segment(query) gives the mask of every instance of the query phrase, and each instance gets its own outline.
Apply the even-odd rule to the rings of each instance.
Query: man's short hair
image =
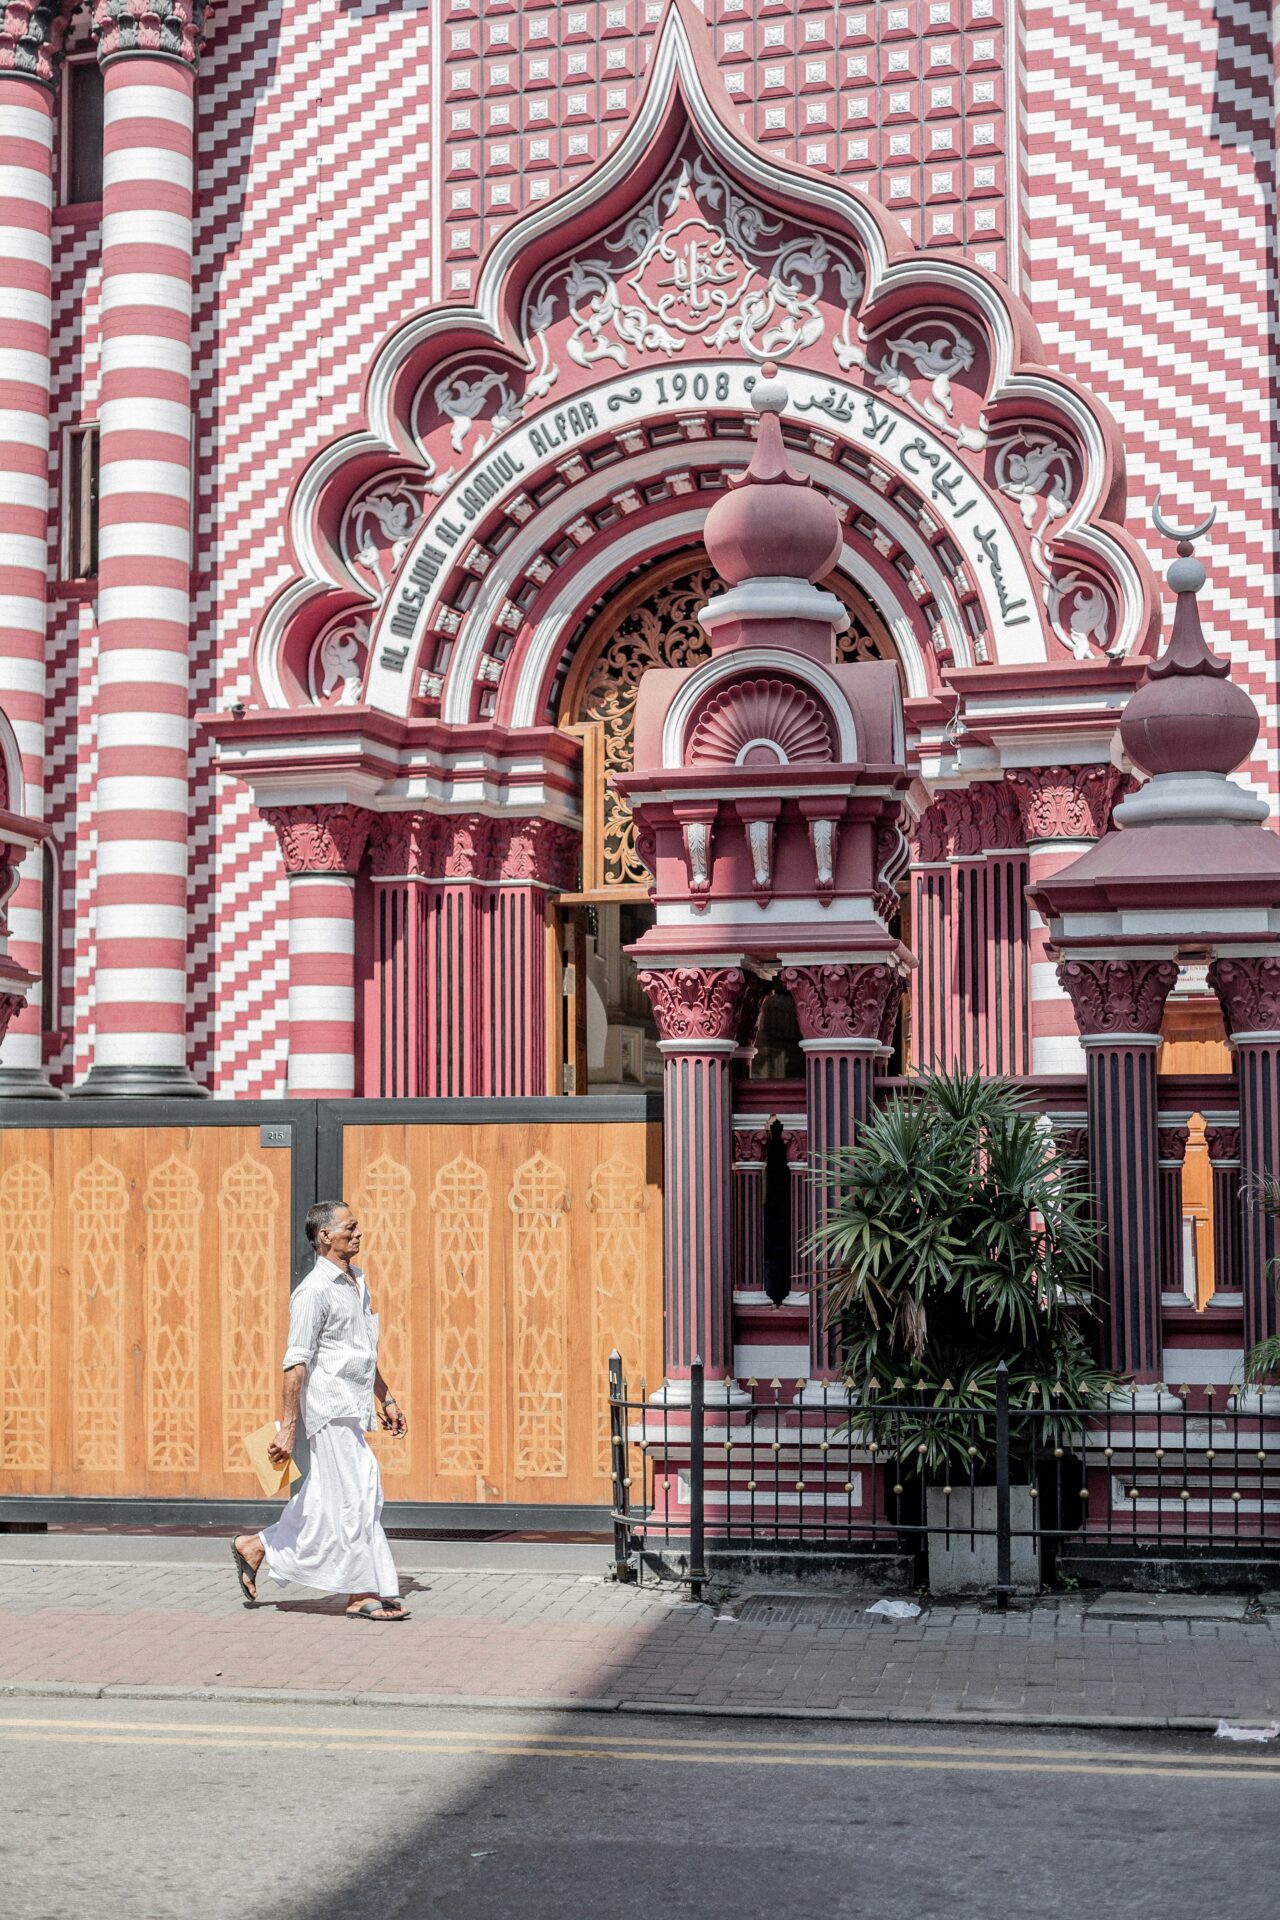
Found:
[[[331,1229],[339,1213],[348,1210],[346,1201],[341,1200],[314,1203],[308,1210],[305,1221],[305,1234],[310,1245],[315,1247],[319,1231]]]

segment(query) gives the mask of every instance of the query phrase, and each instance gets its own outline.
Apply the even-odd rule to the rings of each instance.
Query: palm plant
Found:
[[[845,1379],[858,1398],[858,1427],[916,1456],[921,1465],[942,1472],[963,1456],[976,1466],[990,1449],[990,1423],[975,1423],[946,1409],[995,1409],[998,1363],[1007,1363],[1012,1406],[1043,1409],[1044,1418],[1025,1424],[1049,1445],[1063,1445],[1083,1424],[1067,1411],[1099,1404],[1118,1381],[1094,1360],[1080,1323],[1091,1312],[1097,1234],[1082,1178],[1058,1157],[1051,1133],[1015,1086],[973,1074],[926,1075],[873,1114],[853,1148],[827,1171],[836,1194],[816,1242],[828,1271],[826,1313],[841,1335]],[[878,1414],[876,1401],[908,1412]]]

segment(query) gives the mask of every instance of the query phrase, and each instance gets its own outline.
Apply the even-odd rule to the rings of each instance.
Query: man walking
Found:
[[[276,1523],[259,1533],[238,1535],[231,1543],[239,1584],[248,1601],[257,1599],[256,1576],[264,1563],[274,1582],[349,1593],[347,1618],[384,1622],[408,1618],[400,1602],[398,1575],[381,1521],[382,1493],[377,1459],[363,1436],[374,1427],[375,1399],[381,1426],[400,1437],[407,1432],[406,1418],[387,1388],[377,1364],[379,1327],[362,1270],[353,1263],[361,1244],[359,1223],[344,1201],[312,1205],[304,1228],[318,1258],[291,1296],[288,1346],[284,1358],[283,1411],[278,1435],[268,1450],[271,1460],[283,1470],[292,1453],[300,1410],[310,1446],[310,1469]]]

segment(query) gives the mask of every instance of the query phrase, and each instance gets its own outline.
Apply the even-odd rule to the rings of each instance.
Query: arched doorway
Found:
[[[586,617],[568,648],[571,660],[559,705],[558,723],[582,739],[583,821],[582,890],[561,900],[564,973],[565,1088],[577,1091],[633,1091],[661,1085],[661,1066],[648,1001],[638,988],[626,949],[650,924],[649,877],[629,807],[612,782],[632,768],[636,694],[642,674],[649,668],[684,668],[700,662],[711,650],[696,615],[711,597],[726,590],[701,549],[687,549],[639,572]],[[849,625],[837,644],[840,661],[897,660],[886,624],[866,596],[844,577],[833,575],[821,583],[839,596],[849,612]],[[779,992],[767,1000],[757,1045],[757,1068],[770,1078],[783,1077],[800,1054],[789,997]]]

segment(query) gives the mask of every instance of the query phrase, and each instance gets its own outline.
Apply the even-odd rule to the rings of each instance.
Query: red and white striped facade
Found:
[[[544,1032],[476,1061],[477,1034],[519,1027],[502,1002],[542,1009],[543,915],[576,840],[579,800],[575,745],[553,722],[567,644],[619,579],[699,535],[707,504],[749,450],[742,395],[600,414],[621,457],[604,466],[562,406],[696,361],[648,348],[576,363],[562,317],[545,337],[560,377],[507,422],[497,382],[451,413],[431,398],[455,364],[491,376],[534,336],[501,302],[549,300],[562,232],[590,259],[635,206],[610,158],[677,142],[666,94],[724,93],[695,132],[734,190],[798,230],[846,233],[874,364],[842,370],[859,389],[902,410],[987,482],[1039,602],[1039,650],[1007,650],[989,577],[886,467],[847,464],[853,432],[821,409],[835,327],[788,358],[806,462],[838,501],[848,532],[840,569],[873,600],[902,649],[910,754],[920,773],[912,942],[924,970],[926,930],[940,955],[929,993],[913,990],[912,1056],[1041,1073],[1084,1071],[1074,1017],[1021,892],[1076,854],[1107,823],[1113,722],[1156,635],[1148,508],[1159,490],[1183,515],[1218,500],[1205,623],[1267,716],[1250,777],[1280,807],[1276,720],[1275,320],[1267,291],[1276,160],[1270,8],[1261,0],[1193,0],[1135,11],[1118,0],[909,0],[905,5],[713,0],[672,13],[666,0],[592,0],[541,9],[494,0],[443,0],[378,17],[327,0],[272,13],[243,0],[154,20],[116,0],[77,12],[52,1],[7,9],[0,53],[0,367],[0,702],[29,813],[53,830],[58,1006],[20,1012],[0,1055],[11,1086],[213,1093],[544,1091]],[[997,372],[1021,383],[1018,418],[1065,434],[1095,488],[1072,559],[1085,588],[1036,574],[1052,489],[998,492],[990,462],[954,436],[990,397]],[[398,672],[369,659],[404,644],[385,631],[432,514],[539,418],[546,452],[469,524]],[[101,207],[66,202],[66,62],[97,57],[106,68],[105,190]],[[980,364],[949,377],[902,360],[896,390],[872,306],[901,326],[951,300],[982,321]],[[67,580],[63,546],[67,431],[100,427],[101,559],[96,583]],[[368,823],[335,866],[302,870],[282,817],[349,809]],[[30,857],[9,913],[14,957],[39,974],[42,870]],[[370,1049],[372,978],[402,997],[389,1052]],[[541,821],[547,832],[517,873],[495,835]],[[228,736],[234,706],[265,714],[251,755]],[[742,340],[701,360],[751,365]],[[1059,594],[1056,632],[1040,590]]]

